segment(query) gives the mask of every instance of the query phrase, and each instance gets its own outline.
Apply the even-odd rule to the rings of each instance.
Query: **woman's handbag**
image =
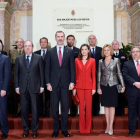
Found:
[[[75,97],[72,93],[72,98],[75,105],[79,105],[79,99],[76,93]]]

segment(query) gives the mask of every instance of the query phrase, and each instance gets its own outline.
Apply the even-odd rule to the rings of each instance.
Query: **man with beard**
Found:
[[[24,54],[23,46],[24,44],[24,40],[22,38],[18,38],[16,42],[17,49],[15,49],[15,48],[10,51],[10,57],[12,65],[12,82],[11,80],[12,83],[11,84],[12,88],[11,86],[12,92],[13,95],[14,93],[14,113],[13,117],[16,118],[20,116],[21,109],[20,100],[20,96],[19,95],[15,93],[14,86],[14,76],[15,62],[16,57],[20,55]]]
[[[57,137],[59,133],[59,99],[61,102],[61,118],[62,116],[61,122],[61,126],[62,134],[66,137],[70,137],[70,135],[68,132],[68,120],[69,100],[69,93],[68,91],[73,89],[74,88],[75,78],[75,69],[74,58],[73,53],[71,49],[65,46],[64,47],[65,36],[64,32],[60,31],[57,31],[55,35],[55,39],[57,43],[57,45],[49,50],[48,50],[46,58],[45,73],[45,77],[47,88],[50,91],[51,99],[53,122],[54,131],[52,135],[52,137]]]
[[[76,48],[74,45],[75,38],[74,35],[68,35],[66,41],[67,39],[67,48],[68,46],[71,50],[72,49],[74,56],[74,58],[75,60],[78,56],[79,52],[79,48]],[[73,116],[77,116],[77,107],[74,103],[72,99],[72,92],[70,89],[70,114]]]
[[[123,70],[123,77],[125,81],[126,85],[126,93],[128,104],[128,109],[129,125],[128,127],[129,131],[129,136],[134,135],[135,131],[137,128],[137,115],[138,113],[139,123],[140,121],[140,48],[138,46],[134,46],[133,48],[132,46],[131,52],[132,56],[132,60],[130,60],[124,63]],[[140,126],[140,123],[139,124]]]
[[[102,59],[101,53],[102,49],[101,47],[96,46],[97,40],[95,35],[90,35],[88,38],[89,46],[90,44],[91,53],[91,57],[95,59],[96,61],[96,75],[97,73],[99,60]],[[95,116],[100,116],[99,111],[100,111],[99,98],[99,94],[97,92],[93,95],[92,108],[92,114]]]
[[[48,118],[51,117],[50,114],[50,93],[45,87],[44,91],[45,95],[45,114],[43,110],[44,109],[43,100],[43,94],[40,94],[39,97],[39,114],[40,116],[44,116]],[[35,53],[41,55],[45,66],[45,58],[47,54],[48,39],[45,37],[43,37],[40,39],[40,43],[41,49],[33,53]]]

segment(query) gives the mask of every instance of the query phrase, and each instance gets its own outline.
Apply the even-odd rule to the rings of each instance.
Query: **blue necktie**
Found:
[[[26,61],[26,66],[29,71],[29,56],[27,56]]]
[[[92,53],[93,58],[95,58],[95,55],[94,48],[91,49],[93,50]]]

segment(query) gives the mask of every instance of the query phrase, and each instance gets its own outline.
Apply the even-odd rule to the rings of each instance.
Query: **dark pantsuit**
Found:
[[[137,93],[135,92],[134,94],[136,95],[131,94],[133,95],[127,95],[128,105],[128,112],[129,120],[129,124],[128,128],[129,126],[129,131],[133,131],[132,132],[136,130],[137,128],[137,120],[136,122],[137,118],[137,112],[138,110],[139,122],[139,127],[140,125],[140,90],[138,91],[137,89]]]
[[[33,131],[37,131],[39,123],[39,119],[38,108],[39,97],[39,93],[30,93],[28,86],[27,84],[27,89],[25,93],[21,93],[20,95],[21,99],[21,107],[22,119],[22,123],[23,129],[27,131],[28,129],[29,131],[29,120],[28,122],[29,114],[29,104],[31,100],[31,104],[32,118],[31,128]]]
[[[67,131],[68,129],[68,118],[69,102],[69,94],[68,89],[64,89],[61,84],[60,82],[58,86],[58,87],[50,93],[51,97],[52,111],[53,118],[53,122],[54,132],[58,132],[59,130],[59,100],[61,100],[61,118],[62,116],[61,125],[61,130],[63,131]]]
[[[0,96],[0,120],[1,132],[4,133],[8,134],[9,130],[8,125],[7,110],[7,95],[3,97]]]

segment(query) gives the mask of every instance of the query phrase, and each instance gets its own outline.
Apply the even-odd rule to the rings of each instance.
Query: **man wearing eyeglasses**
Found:
[[[123,71],[123,75],[126,85],[126,94],[128,102],[128,109],[129,125],[129,136],[134,135],[135,131],[137,127],[137,113],[140,121],[140,48],[138,46],[134,46],[133,48],[132,46],[131,52],[132,56],[132,60],[130,60],[124,63]],[[137,112],[138,110],[138,114]]]
[[[16,93],[20,95],[21,102],[21,106],[22,124],[23,128],[24,132],[23,131],[22,137],[26,138],[29,134],[29,123],[28,125],[29,119],[29,104],[31,100],[32,124],[31,122],[32,137],[36,137],[38,136],[37,132],[39,124],[39,112],[38,114],[39,108],[38,109],[39,101],[39,93],[40,95],[43,91],[44,93],[44,67],[42,57],[37,54],[33,53],[33,45],[31,41],[25,41],[24,44],[24,48],[25,54],[21,55],[16,58],[15,65],[15,76],[14,74],[15,87]]]

